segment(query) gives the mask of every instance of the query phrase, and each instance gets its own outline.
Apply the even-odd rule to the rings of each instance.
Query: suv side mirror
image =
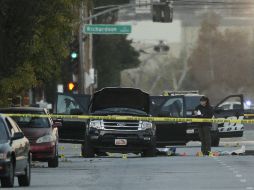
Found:
[[[10,139],[15,140],[22,139],[24,136],[23,132],[16,132],[18,133],[14,133],[14,136]]]

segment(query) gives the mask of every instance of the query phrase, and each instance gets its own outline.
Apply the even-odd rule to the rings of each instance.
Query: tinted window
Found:
[[[226,105],[222,105],[221,108],[224,110],[229,110],[230,108],[230,104],[224,104]]]
[[[168,116],[175,117],[182,117],[183,115],[183,99],[181,98],[173,97],[175,98],[171,98],[164,103],[161,110],[163,111],[161,112],[166,112],[170,115]]]
[[[185,97],[186,103],[186,109],[187,111],[191,111],[195,109],[200,103],[200,97],[198,96],[192,96],[188,97]]]
[[[90,96],[86,95],[72,95],[62,94],[58,94],[57,101],[56,109],[56,113],[59,114],[75,115],[76,112],[80,112],[84,114],[88,113],[88,109],[90,101]]]
[[[158,113],[159,115],[161,105],[168,99],[168,96],[159,96],[155,97],[157,96],[153,97],[154,96],[150,97],[150,114],[153,116],[158,116]]]
[[[16,134],[16,132],[21,132],[21,131],[17,124],[12,118],[8,118],[8,120],[12,126]]]
[[[15,132],[14,128],[13,127],[7,118],[5,120],[11,134],[11,136],[13,136]]]
[[[8,139],[8,137],[4,122],[1,120],[0,121],[0,143],[3,143],[7,141]]]
[[[233,104],[233,109],[241,109],[242,108],[241,104]]]

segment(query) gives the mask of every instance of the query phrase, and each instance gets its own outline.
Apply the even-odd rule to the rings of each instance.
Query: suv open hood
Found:
[[[101,90],[96,92],[93,96],[91,104],[90,111],[92,113],[97,110],[116,107],[126,108],[130,108],[140,110],[145,112],[149,115],[149,104],[150,100],[148,94],[138,89],[130,88],[105,88]]]

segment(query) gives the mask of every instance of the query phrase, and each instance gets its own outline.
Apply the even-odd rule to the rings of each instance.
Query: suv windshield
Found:
[[[2,120],[0,120],[0,143],[3,143],[7,141],[8,139],[7,132],[4,124]]]
[[[147,113],[143,111],[135,109],[129,108],[125,108],[115,107],[113,108],[109,108],[97,110],[93,113],[96,114],[127,114],[134,115],[132,114],[137,115],[147,115]]]
[[[200,96],[189,96],[185,98],[186,102],[186,110],[188,111],[192,111],[199,105],[200,101]]]

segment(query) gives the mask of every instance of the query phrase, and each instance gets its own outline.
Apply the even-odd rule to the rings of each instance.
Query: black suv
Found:
[[[125,121],[103,120],[90,120],[87,125],[84,143],[82,146],[82,155],[85,157],[94,157],[95,155],[100,155],[106,152],[129,153],[141,153],[142,156],[147,157],[152,157],[156,155],[155,125],[151,122],[143,121]],[[89,113],[92,115],[107,116],[122,116],[126,115],[131,116],[149,116],[149,111],[150,99],[148,94],[141,91],[142,90],[131,88],[104,88],[93,95],[89,109]]]
[[[157,116],[183,118],[189,118],[193,117],[193,112],[196,106],[200,103],[200,99],[202,95],[197,92],[199,91],[182,91],[178,92],[168,92],[166,96],[151,96],[151,112],[152,116]],[[163,147],[169,145],[184,145],[190,141],[199,141],[198,128],[199,123],[195,123],[189,122],[190,123],[180,122],[156,122],[157,138],[157,147]],[[240,119],[244,119],[243,99],[243,95],[231,95],[224,99],[214,107],[214,118],[219,118]],[[220,123],[218,124],[213,124],[211,130],[212,142],[212,146],[219,146],[220,138],[240,137],[243,136],[243,132],[244,128],[242,124],[226,123]],[[233,108],[224,106],[231,102],[237,102],[238,106]]]

